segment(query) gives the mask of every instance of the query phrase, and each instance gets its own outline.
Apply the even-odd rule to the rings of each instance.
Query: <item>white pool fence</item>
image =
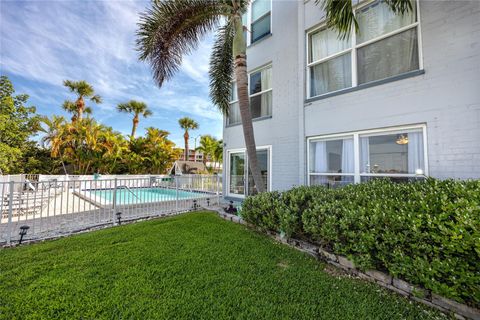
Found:
[[[171,215],[203,207],[219,205],[222,187],[221,175],[185,175],[179,176],[157,175],[77,176],[27,175],[11,175],[9,176],[0,176],[0,245],[18,242],[24,232],[23,241],[54,237],[99,226],[114,225],[127,221],[158,216]]]

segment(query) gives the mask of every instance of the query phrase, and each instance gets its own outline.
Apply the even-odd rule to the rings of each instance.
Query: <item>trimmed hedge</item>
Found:
[[[241,213],[243,218],[261,229],[284,233],[288,237],[303,239],[320,245],[329,251],[350,257],[361,270],[375,269],[385,271],[394,276],[421,286],[437,294],[480,308],[480,181],[428,180],[401,184],[381,179],[336,189],[328,189],[324,187],[297,187],[285,192],[269,192],[246,198],[243,204]]]

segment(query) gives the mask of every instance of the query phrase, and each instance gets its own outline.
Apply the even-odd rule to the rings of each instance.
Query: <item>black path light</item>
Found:
[[[19,232],[20,237],[19,244],[21,244],[23,240],[23,238],[27,233],[27,232],[30,227],[26,225],[24,225],[20,227],[20,234]]]
[[[117,212],[116,214],[118,225],[121,225],[121,217],[122,213],[121,212]]]
[[[193,211],[196,211],[198,208],[197,200],[193,200]]]
[[[206,201],[207,202],[207,206],[210,206],[210,198],[207,198]]]
[[[228,213],[232,214],[237,213],[237,209],[233,206],[233,201],[229,201],[229,203],[228,207],[224,209],[226,213]]]

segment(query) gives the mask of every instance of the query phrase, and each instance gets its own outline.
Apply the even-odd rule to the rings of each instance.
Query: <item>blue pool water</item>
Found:
[[[129,189],[120,189],[116,191],[116,204],[128,204],[143,203],[167,201],[171,201],[176,199],[177,193],[176,189],[156,188],[133,188]],[[109,202],[113,202],[114,196],[114,190],[108,189],[104,190],[92,190],[91,192],[95,195]],[[178,190],[178,199],[181,200],[191,199],[208,196],[204,193]]]

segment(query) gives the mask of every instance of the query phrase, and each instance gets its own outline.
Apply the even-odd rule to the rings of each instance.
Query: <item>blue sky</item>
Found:
[[[94,1],[80,0],[68,0],[46,1],[39,0],[23,1],[0,0],[0,74],[9,76],[18,92],[30,94],[30,102],[37,107],[37,112],[44,115],[64,114],[61,105],[64,100],[74,98],[61,83],[65,79],[89,81],[105,101],[100,105],[92,105],[97,120],[125,134],[131,131],[131,120],[129,116],[115,111],[115,105],[133,99],[146,102],[153,112],[153,117],[141,120],[139,134],[143,134],[145,127],[153,126],[171,132],[171,139],[178,144],[183,145],[183,133],[178,126],[178,119],[184,116],[192,117],[200,123],[200,129],[191,133],[191,142],[193,147],[193,137],[199,134],[212,134],[220,139],[222,128],[222,117],[210,100],[208,94],[208,64],[212,41],[211,37],[207,37],[195,52],[185,57],[180,71],[174,79],[167,83],[160,89],[154,84],[148,64],[138,61],[135,49],[135,35],[138,13],[143,11],[149,5],[149,1],[117,0]]]

